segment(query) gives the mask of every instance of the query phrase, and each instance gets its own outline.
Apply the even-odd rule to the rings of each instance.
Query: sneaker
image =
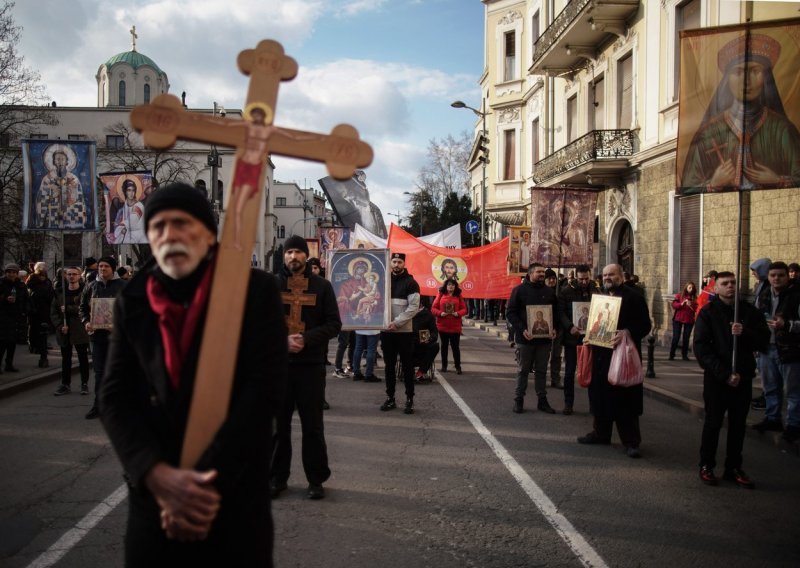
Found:
[[[758,423],[752,426],[753,429],[762,433],[768,431],[783,432],[783,427],[780,421],[769,420],[765,418],[765,419]]]
[[[419,370],[417,370],[415,376],[415,381],[418,382],[419,382],[424,379],[425,375],[425,373]]]
[[[713,468],[706,466],[702,466],[699,472],[699,476],[702,482],[707,485],[715,486],[718,484],[718,480],[714,473]]]
[[[307,491],[307,497],[312,500],[319,500],[325,498],[325,492],[323,486],[320,484],[313,484],[309,483]]]
[[[54,396],[61,396],[66,395],[71,393],[71,387],[68,385],[64,384],[60,384],[58,388],[54,391]]]
[[[382,382],[382,379],[379,378],[373,374],[374,375],[368,375],[364,378],[364,382],[372,383],[377,382]]]
[[[766,401],[764,396],[760,396],[753,399],[750,407],[754,410],[766,410]]]
[[[382,411],[386,411],[394,409],[397,407],[396,404],[395,399],[392,397],[387,397],[387,398],[384,402],[380,407],[381,412]]]
[[[99,411],[97,407],[93,406],[90,410],[85,416],[85,419],[90,420],[99,418]]]
[[[562,409],[562,414],[568,416],[573,414],[573,407],[571,406],[565,406],[563,410]]]
[[[577,442],[581,444],[592,445],[596,444],[599,445],[610,445],[610,439],[606,439],[600,438],[596,432],[592,431],[585,435],[577,438]]]
[[[349,375],[353,373],[353,369],[351,365],[347,365],[344,370],[345,374]]]
[[[343,369],[339,368],[335,369],[333,375],[338,378],[349,378],[349,376]]]
[[[87,383],[82,383],[81,386],[80,394],[83,395],[88,395],[89,393],[89,387]]]
[[[460,367],[461,366],[456,366],[456,374],[458,375],[462,375],[462,371]]]
[[[550,406],[548,401],[546,397],[540,397],[537,405],[537,409],[543,412],[550,414],[555,414],[555,410]]]
[[[411,398],[407,398],[404,409],[404,414],[408,415],[413,414],[414,410],[413,409],[413,399]]]
[[[524,411],[523,406],[523,399],[521,398],[515,398],[514,401],[514,405],[512,411],[515,413],[521,413]]]
[[[365,376],[359,371],[358,371],[353,374],[353,381],[361,381],[365,380]]]
[[[730,481],[734,481],[740,487],[748,489],[755,489],[755,484],[741,468],[733,468],[725,471],[723,478]]]

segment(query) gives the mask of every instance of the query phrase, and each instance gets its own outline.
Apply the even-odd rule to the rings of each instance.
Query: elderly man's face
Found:
[[[147,232],[148,240],[152,248],[157,264],[166,275],[174,279],[182,279],[191,274],[205,257],[216,241],[216,235],[204,224],[188,213],[174,208],[157,212],[148,223]]]
[[[622,271],[619,265],[611,264],[604,267],[602,275],[604,287],[607,289],[613,289],[623,284],[624,280]]]

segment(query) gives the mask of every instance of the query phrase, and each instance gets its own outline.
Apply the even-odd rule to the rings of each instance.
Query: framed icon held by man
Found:
[[[618,323],[621,304],[621,297],[617,296],[610,296],[599,294],[592,295],[589,314],[589,329],[587,330],[586,337],[588,343],[601,347],[612,348],[611,342],[617,330]]]
[[[529,305],[527,308],[527,315],[528,333],[535,339],[551,339],[551,331],[553,327],[552,305]]]

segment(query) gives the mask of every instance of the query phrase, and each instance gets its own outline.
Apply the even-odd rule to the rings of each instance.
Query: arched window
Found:
[[[119,106],[125,106],[126,104],[126,85],[124,80],[123,80],[119,82]]]
[[[285,227],[286,226],[282,225],[280,227],[279,225],[278,238],[285,238]]]
[[[146,104],[150,102],[150,86],[151,85],[147,84],[144,87],[144,103]]]

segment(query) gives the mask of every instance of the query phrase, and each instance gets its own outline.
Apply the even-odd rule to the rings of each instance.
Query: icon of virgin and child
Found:
[[[366,326],[372,326],[381,324],[383,320],[383,298],[381,292],[381,277],[379,273],[373,271],[372,260],[359,256],[351,259],[347,266],[349,277],[340,283],[335,285],[337,290],[337,301],[341,318],[345,325]]]

